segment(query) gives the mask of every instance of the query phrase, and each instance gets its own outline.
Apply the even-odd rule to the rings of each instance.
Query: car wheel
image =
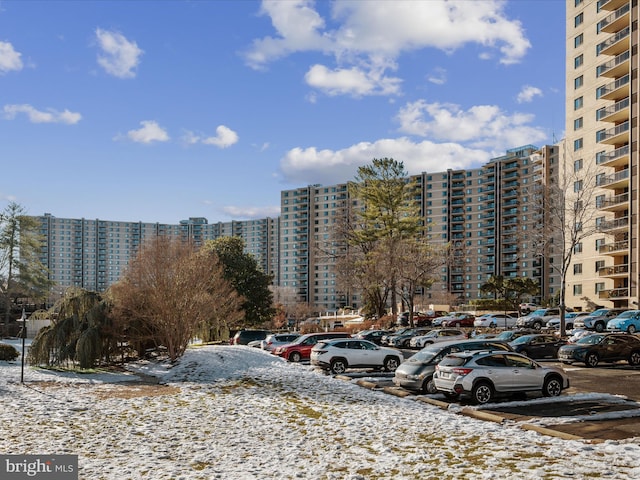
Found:
[[[489,327],[492,328],[496,328],[497,326],[497,324],[493,322],[491,323],[490,323]]]
[[[289,361],[292,362],[297,363],[301,361],[301,354],[298,352],[292,352],[289,356]]]
[[[397,357],[390,356],[392,357],[387,357],[384,362],[384,369],[388,372],[393,372],[397,369],[401,362],[401,360]]]
[[[540,330],[542,326],[542,323],[540,321],[536,321],[533,325],[533,328],[536,330]]]
[[[597,323],[595,326],[595,331],[599,333],[603,332],[604,330],[604,324],[602,323]]]
[[[567,323],[565,326],[565,328],[570,330],[573,329],[574,326],[573,323]]]
[[[627,332],[630,334],[632,334],[636,332],[636,327],[633,325],[629,325],[627,329]]]
[[[629,358],[628,363],[633,366],[635,366],[640,365],[640,352],[636,351],[634,352],[632,352]]]
[[[341,374],[345,372],[347,368],[347,364],[345,360],[341,359],[335,359],[331,362],[330,369],[333,374]]]
[[[403,340],[402,347],[405,348],[409,348],[410,346],[410,340],[408,339],[404,341]]]
[[[588,353],[586,357],[585,358],[585,362],[586,366],[591,367],[596,367],[599,361],[599,358],[597,353],[591,352],[593,353]]]
[[[484,404],[488,403],[492,400],[493,396],[493,389],[489,383],[485,382],[479,382],[473,387],[472,392],[472,399],[474,403],[479,404]]]
[[[542,393],[546,397],[559,396],[562,390],[562,382],[560,378],[554,376],[545,380]]]
[[[438,390],[436,389],[434,381],[433,382],[433,377],[428,377],[423,383],[422,387],[421,389],[422,393],[429,394],[434,394],[438,392]]]

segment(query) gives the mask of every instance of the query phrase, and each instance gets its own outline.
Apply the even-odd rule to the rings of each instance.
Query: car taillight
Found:
[[[462,376],[466,375],[472,372],[473,369],[471,368],[453,368],[452,371],[455,374]]]
[[[315,350],[316,353],[321,354],[327,353],[327,350]]]

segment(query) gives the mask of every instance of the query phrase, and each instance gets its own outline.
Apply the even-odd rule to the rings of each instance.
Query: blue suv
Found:
[[[607,326],[607,331],[612,332],[623,332],[634,333],[640,330],[640,310],[629,310],[622,313],[616,317],[608,321]]]

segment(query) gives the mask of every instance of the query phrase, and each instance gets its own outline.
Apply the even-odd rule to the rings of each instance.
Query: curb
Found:
[[[466,407],[460,410],[460,414],[481,420],[490,421],[501,424],[505,422],[505,417],[486,411],[479,410]]]
[[[521,424],[520,426],[523,430],[532,431],[545,435],[560,438],[566,440],[571,440],[588,441],[593,442],[583,437],[543,427],[537,425],[527,424]]]

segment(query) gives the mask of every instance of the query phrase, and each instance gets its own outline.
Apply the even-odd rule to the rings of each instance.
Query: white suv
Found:
[[[557,396],[565,389],[569,387],[569,379],[563,369],[558,367],[544,366],[521,354],[513,352],[466,352],[447,355],[436,367],[433,379],[436,389],[452,399],[461,395],[470,396],[473,402],[479,404],[489,403],[497,394],[507,394],[519,392],[539,391],[545,396]]]
[[[424,335],[412,337],[409,343],[409,347],[421,349],[428,345],[445,341],[454,340],[463,340],[468,338],[464,331],[456,329],[434,329]]]
[[[392,373],[399,366],[403,359],[402,353],[396,349],[378,346],[374,343],[367,340],[346,338],[335,340],[324,340],[317,343],[311,351],[310,363],[337,374],[343,373],[349,368],[381,368]]]

